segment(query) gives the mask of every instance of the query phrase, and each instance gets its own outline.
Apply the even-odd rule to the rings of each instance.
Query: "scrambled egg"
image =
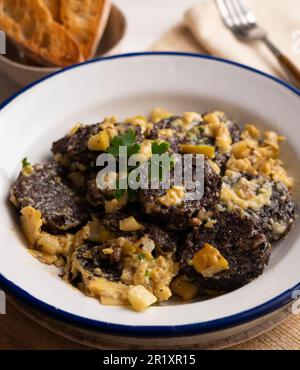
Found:
[[[207,278],[211,278],[218,273],[225,270],[229,270],[229,265],[227,260],[222,256],[218,249],[211,245],[207,243],[201,250],[196,253],[191,262],[191,264],[197,272],[202,274],[203,277]]]
[[[253,179],[250,181],[243,177],[232,187],[227,184],[228,183],[223,182],[221,190],[220,201],[227,206],[228,211],[234,211],[236,207],[243,210],[250,208],[255,211],[257,211],[263,207],[271,204],[272,189],[272,185],[268,180],[262,184],[259,183],[259,180]],[[227,178],[235,176],[235,172],[229,170],[226,172]]]
[[[215,137],[215,144],[217,148],[219,148],[222,153],[230,153],[232,146],[232,139],[228,128],[224,122],[223,117],[224,119],[224,113],[216,111],[208,114],[203,117],[206,124],[204,128],[205,134],[209,137]]]
[[[164,256],[155,254],[155,242],[146,235],[135,241],[130,237],[118,237],[101,224],[101,220],[94,218],[76,234],[52,235],[42,230],[43,222],[42,214],[32,207],[26,207],[21,210],[21,227],[30,247],[30,252],[43,263],[54,264],[59,267],[65,266],[65,280],[69,280],[67,272],[75,276],[81,275],[82,281],[80,288],[85,294],[99,299],[102,304],[111,305],[128,305],[137,311],[142,311],[157,302],[167,301],[173,293],[186,300],[191,300],[199,294],[199,288],[184,275],[178,275],[180,267],[171,255]],[[289,177],[279,157],[280,145],[284,138],[269,130],[263,134],[253,125],[246,125],[239,142],[233,143],[229,129],[226,124],[225,114],[217,111],[202,116],[194,112],[186,112],[174,125],[181,125],[184,133],[203,121],[204,136],[215,139],[215,146],[186,144],[181,146],[181,153],[203,153],[209,158],[209,163],[217,174],[221,174],[221,168],[213,161],[215,149],[229,157],[226,167],[226,177],[230,179],[238,174],[263,175],[275,181],[281,181],[290,189],[293,185],[293,179]],[[221,189],[220,200],[231,212],[237,208],[257,210],[271,203],[272,187],[270,182],[258,183],[256,179],[248,180],[244,176],[231,187],[224,181]],[[122,268],[120,280],[117,282],[93,275],[85,268],[76,256],[76,251],[86,240],[95,243],[107,243],[107,247],[102,250],[103,254],[109,256],[113,254],[116,245],[122,249]],[[191,266],[205,278],[212,278],[218,273],[229,269],[229,263],[213,245],[207,244],[198,251],[190,262]],[[118,135],[117,120],[113,117],[105,120],[99,133],[90,137],[87,144],[91,151],[106,151],[114,137]],[[149,132],[157,122],[172,116],[170,112],[157,108],[151,114],[149,120],[142,116],[136,116],[128,119],[124,122],[140,127],[143,134]],[[183,203],[185,195],[184,187],[174,186],[158,199],[165,207],[178,206]],[[125,233],[143,231],[143,226],[132,216],[119,221],[119,229]],[[105,213],[115,213],[126,205],[128,201],[126,193],[121,199],[105,200]],[[147,161],[151,156],[152,140],[146,139],[140,143],[140,153]],[[70,173],[69,177],[78,188],[84,187],[84,178],[81,171],[83,167],[80,171]],[[177,131],[167,128],[159,131],[159,138],[171,138]],[[208,217],[203,227],[212,228],[217,221]],[[82,125],[78,123],[68,135],[73,136]],[[285,225],[278,222],[274,227],[280,232]],[[61,164],[66,165],[66,159],[62,157],[56,158]],[[31,168],[27,167],[22,171],[30,173]],[[10,200],[17,206],[15,198]],[[149,207],[155,207],[152,203]]]
[[[183,202],[185,194],[184,189],[183,187],[178,186],[174,186],[173,188],[166,190],[166,191],[165,195],[164,195],[159,198],[159,202],[163,205],[167,207],[175,206],[179,206]]]
[[[290,189],[293,185],[293,179],[287,175],[286,171],[283,167],[283,162],[279,159],[280,149],[280,143],[285,139],[281,136],[280,136],[274,132],[268,131],[263,134],[253,125],[247,125],[241,136],[241,141],[233,145],[231,156],[227,164],[227,169],[238,172],[253,175],[261,174],[269,177],[275,181],[281,181]]]

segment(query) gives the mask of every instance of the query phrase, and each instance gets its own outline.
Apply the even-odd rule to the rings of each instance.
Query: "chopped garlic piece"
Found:
[[[128,293],[129,287],[128,287],[120,282],[115,282],[109,281],[102,277],[98,277],[91,280],[87,278],[85,280],[88,292],[94,297],[100,299],[101,304],[112,305],[128,305]]]
[[[157,299],[156,297],[143,286],[141,285],[137,285],[139,286],[134,286],[129,289],[128,295],[128,299],[132,306],[135,310],[140,312],[143,311],[148,307],[156,303]]]
[[[145,235],[137,242],[138,246],[144,251],[151,253],[155,248],[155,244],[153,240],[147,235]]]
[[[63,249],[59,240],[58,236],[47,234],[49,233],[41,233],[41,234],[37,241],[37,246],[45,253],[49,255],[54,255],[62,253]]]
[[[41,212],[37,210],[30,206],[26,206],[28,207],[24,207],[21,211],[21,226],[25,236],[29,243],[33,246],[38,238],[40,234],[42,225],[43,224]]]

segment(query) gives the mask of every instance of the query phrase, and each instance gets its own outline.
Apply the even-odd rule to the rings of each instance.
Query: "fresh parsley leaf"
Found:
[[[164,142],[164,141],[160,143],[156,141],[154,141],[151,148],[152,150],[152,154],[158,154],[160,155],[165,153],[168,152],[169,148],[170,148],[170,144],[168,142]]]
[[[32,165],[30,163],[27,158],[26,156],[25,158],[23,158],[21,162],[22,164],[22,168],[24,169]]]
[[[123,145],[128,146],[130,146],[135,143],[136,139],[136,134],[134,130],[133,129],[129,129],[121,136],[123,143]]]
[[[117,157],[120,153],[120,147],[127,147],[127,158],[139,152],[141,147],[136,141],[136,132],[132,129],[128,129],[124,134],[114,137],[111,142],[110,146],[107,151],[110,154]],[[129,189],[128,190],[124,189],[119,189],[117,188],[115,192],[115,199],[121,199],[127,190],[129,200],[135,199],[135,195],[133,190]],[[136,168],[128,168],[128,172],[127,177],[130,172]]]
[[[114,137],[111,142],[110,146],[107,151],[110,154],[114,156],[118,156],[119,154],[119,148],[123,146],[128,148],[127,149],[127,156],[129,157],[134,154],[138,153],[140,149],[140,145],[136,143],[136,134],[134,130],[132,129],[128,129],[124,134]]]
[[[175,163],[176,163],[174,155],[171,156],[170,169],[171,169],[175,167]]]
[[[127,147],[127,153],[128,157],[133,156],[131,155],[137,154],[140,150],[141,146],[140,145],[135,143],[135,144],[132,145]]]
[[[114,156],[118,156],[119,154],[119,145],[115,145],[111,144],[111,145],[107,150],[108,153]]]
[[[160,155],[164,154],[168,152],[170,147],[170,143],[166,142],[160,142],[154,141],[152,144],[152,154],[156,154]],[[158,180],[161,181],[162,181],[164,177],[175,165],[175,160],[173,156],[170,156],[171,159],[169,168],[164,168],[161,162],[159,164],[159,169]],[[151,166],[149,169],[150,177],[152,176],[151,171]]]

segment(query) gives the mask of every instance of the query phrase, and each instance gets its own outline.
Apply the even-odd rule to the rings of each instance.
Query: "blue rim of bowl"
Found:
[[[300,282],[296,285],[273,299],[268,301],[261,305],[234,315],[206,322],[174,326],[140,326],[116,324],[89,319],[61,310],[44,302],[33,296],[7,279],[0,273],[0,283],[2,287],[6,288],[8,292],[44,312],[50,316],[60,321],[95,330],[116,335],[125,336],[154,337],[171,337],[201,335],[202,334],[226,329],[247,323],[267,315],[284,307],[292,301],[293,292],[300,289]],[[62,69],[31,84],[20,90],[5,101],[0,106],[0,111],[22,94],[36,85],[46,80],[71,69],[78,68],[85,65],[110,60],[135,57],[160,56],[174,56],[212,60],[218,62],[228,64],[251,72],[262,76],[286,88],[300,97],[300,90],[279,79],[268,74],[248,66],[228,60],[207,55],[191,53],[171,52],[143,52],[139,53],[130,53],[98,58]]]

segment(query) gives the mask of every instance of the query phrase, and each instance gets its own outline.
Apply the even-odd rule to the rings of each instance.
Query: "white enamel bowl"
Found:
[[[85,296],[62,281],[55,268],[42,265],[28,253],[7,199],[10,186],[17,176],[22,158],[27,156],[31,162],[41,161],[49,155],[52,141],[62,136],[77,122],[94,123],[111,114],[123,118],[137,114],[147,114],[153,107],[164,107],[176,113],[187,111],[206,111],[212,109],[224,110],[240,123],[256,122],[259,126],[276,130],[288,138],[282,152],[290,172],[296,179],[296,191],[299,187],[300,171],[299,165],[300,149],[298,140],[300,136],[300,92],[275,79],[253,70],[225,61],[197,55],[172,53],[145,53],[112,57],[72,67],[33,85],[5,103],[0,110],[1,133],[0,180],[1,199],[0,210],[0,269],[2,285],[20,298],[65,322],[95,329],[99,332],[103,332],[131,337],[157,337],[153,345],[160,346],[167,341],[161,337],[170,337],[167,342],[171,345],[180,335],[180,343],[195,344],[213,337],[227,336],[234,332],[242,330],[274,314],[292,300],[292,294],[300,285],[300,246],[298,221],[286,239],[275,245],[270,263],[263,275],[243,288],[226,295],[206,301],[153,307],[142,313],[136,313],[126,308],[102,306],[94,299]]]

